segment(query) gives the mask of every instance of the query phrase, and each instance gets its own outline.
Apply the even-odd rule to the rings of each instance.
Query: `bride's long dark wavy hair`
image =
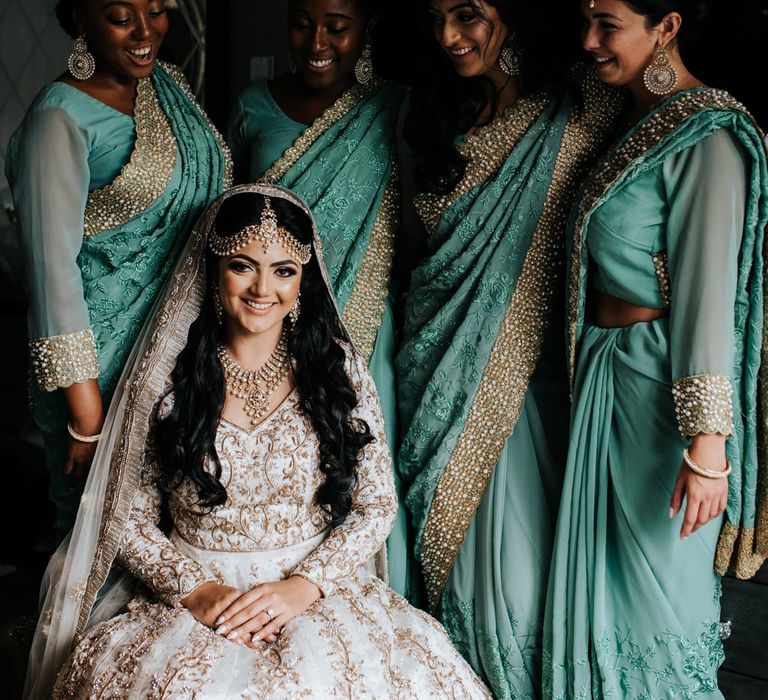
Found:
[[[366,423],[350,416],[359,401],[345,369],[344,334],[333,302],[322,276],[317,257],[302,267],[301,289],[302,311],[295,328],[289,337],[289,351],[295,362],[294,379],[299,393],[301,410],[309,417],[319,439],[319,468],[326,477],[316,494],[316,501],[328,512],[333,526],[340,524],[349,512],[360,450],[374,439]],[[202,506],[213,507],[226,503],[227,492],[220,480],[221,466],[214,442],[225,399],[225,380],[216,352],[221,335],[213,303],[213,294],[209,283],[200,316],[191,326],[188,341],[172,373],[173,405],[167,415],[159,417],[153,438],[163,489],[169,493],[187,478],[195,485]],[[219,235],[230,236],[259,221],[265,200],[262,194],[245,192],[231,196],[222,203],[214,224]],[[311,243],[313,234],[311,221],[304,211],[284,198],[272,197],[271,202],[280,225],[293,233],[301,243]],[[209,275],[217,274],[219,259],[207,251],[206,265]]]

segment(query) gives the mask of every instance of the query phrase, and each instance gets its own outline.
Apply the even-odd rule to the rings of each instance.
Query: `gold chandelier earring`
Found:
[[[668,54],[664,47],[659,47],[656,51],[651,61],[643,73],[643,81],[647,90],[653,94],[662,96],[667,95],[673,92],[678,82],[678,75],[676,70],[672,64]]]
[[[301,293],[300,290],[293,305],[288,314],[288,318],[291,330],[294,330],[298,321],[301,311],[301,304],[300,299]]]
[[[218,325],[221,326],[223,322],[223,308],[220,297],[218,283],[215,282],[211,285],[212,289],[212,298],[214,310],[216,317]]]
[[[354,72],[357,82],[362,85],[368,84],[374,77],[373,53],[372,46],[371,31],[372,27],[369,24],[365,37],[362,53],[356,64]]]
[[[88,50],[87,43],[83,34],[74,41],[73,50],[68,59],[68,69],[73,78],[80,80],[87,80],[94,74],[96,65],[94,57]]]

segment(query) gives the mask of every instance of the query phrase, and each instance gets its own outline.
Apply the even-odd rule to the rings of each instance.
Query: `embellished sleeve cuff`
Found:
[[[712,375],[706,374],[679,379],[673,382],[673,395],[680,432],[684,437],[689,438],[701,433],[731,435],[733,431],[732,383],[730,377],[722,375]]]
[[[53,391],[92,379],[98,379],[99,369],[97,351],[94,335],[91,328],[68,334],[30,340],[31,368],[38,385],[43,391]]]

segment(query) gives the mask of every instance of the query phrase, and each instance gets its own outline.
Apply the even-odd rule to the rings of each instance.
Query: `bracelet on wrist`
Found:
[[[701,476],[713,479],[720,479],[728,477],[733,469],[726,458],[726,468],[721,471],[708,469],[699,465],[691,458],[687,448],[683,449],[683,457],[685,462],[690,469]]]
[[[98,442],[102,437],[101,433],[89,436],[83,435],[74,430],[70,422],[67,425],[67,430],[69,434],[75,441],[83,443],[90,444]]]

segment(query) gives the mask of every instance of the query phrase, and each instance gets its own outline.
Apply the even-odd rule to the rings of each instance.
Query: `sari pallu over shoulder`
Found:
[[[197,103],[181,72],[171,64],[159,63],[150,78],[140,81],[135,108],[136,142],[130,160],[112,183],[89,194],[85,213],[84,240],[78,259],[83,278],[84,293],[99,355],[99,380],[103,393],[110,395],[132,346],[163,283],[176,260],[195,221],[205,207],[224,189],[231,184],[232,166],[228,148]]]
[[[698,143],[718,129],[729,129],[752,161],[752,167],[748,177],[748,193],[738,275],[734,332],[733,403],[734,434],[727,443],[727,457],[734,470],[729,480],[728,508],[714,562],[715,572],[722,575],[731,570],[740,578],[752,578],[768,556],[768,476],[764,467],[768,452],[768,424],[768,342],[765,336],[764,315],[768,286],[765,281],[765,230],[768,223],[768,165],[763,135],[743,106],[725,92],[707,88],[696,88],[668,97],[605,156],[584,188],[569,224],[568,335],[570,373],[573,381],[577,347],[584,324],[587,266],[584,238],[594,211],[622,188],[656,167],[666,159]]]
[[[321,231],[326,260],[335,295],[347,326],[363,356],[370,360],[381,322],[389,289],[396,231],[398,224],[398,180],[393,163],[394,133],[398,112],[405,95],[404,89],[391,83],[375,81],[366,85],[356,85],[347,91],[313,123],[259,180],[286,187],[297,193],[310,207]]]
[[[417,531],[416,555],[422,564],[430,608],[437,611],[448,576],[504,446],[519,417],[531,377],[537,363],[562,267],[563,233],[568,209],[581,174],[597,155],[622,102],[619,94],[602,86],[594,75],[589,73],[582,87],[584,104],[578,109],[572,95],[546,93],[518,100],[507,112],[466,140],[459,149],[469,158],[466,174],[454,192],[444,197],[420,195],[416,204],[430,233],[427,258],[414,273],[407,305],[404,341],[397,363],[404,438],[397,461],[402,475],[411,485],[406,499]]]

